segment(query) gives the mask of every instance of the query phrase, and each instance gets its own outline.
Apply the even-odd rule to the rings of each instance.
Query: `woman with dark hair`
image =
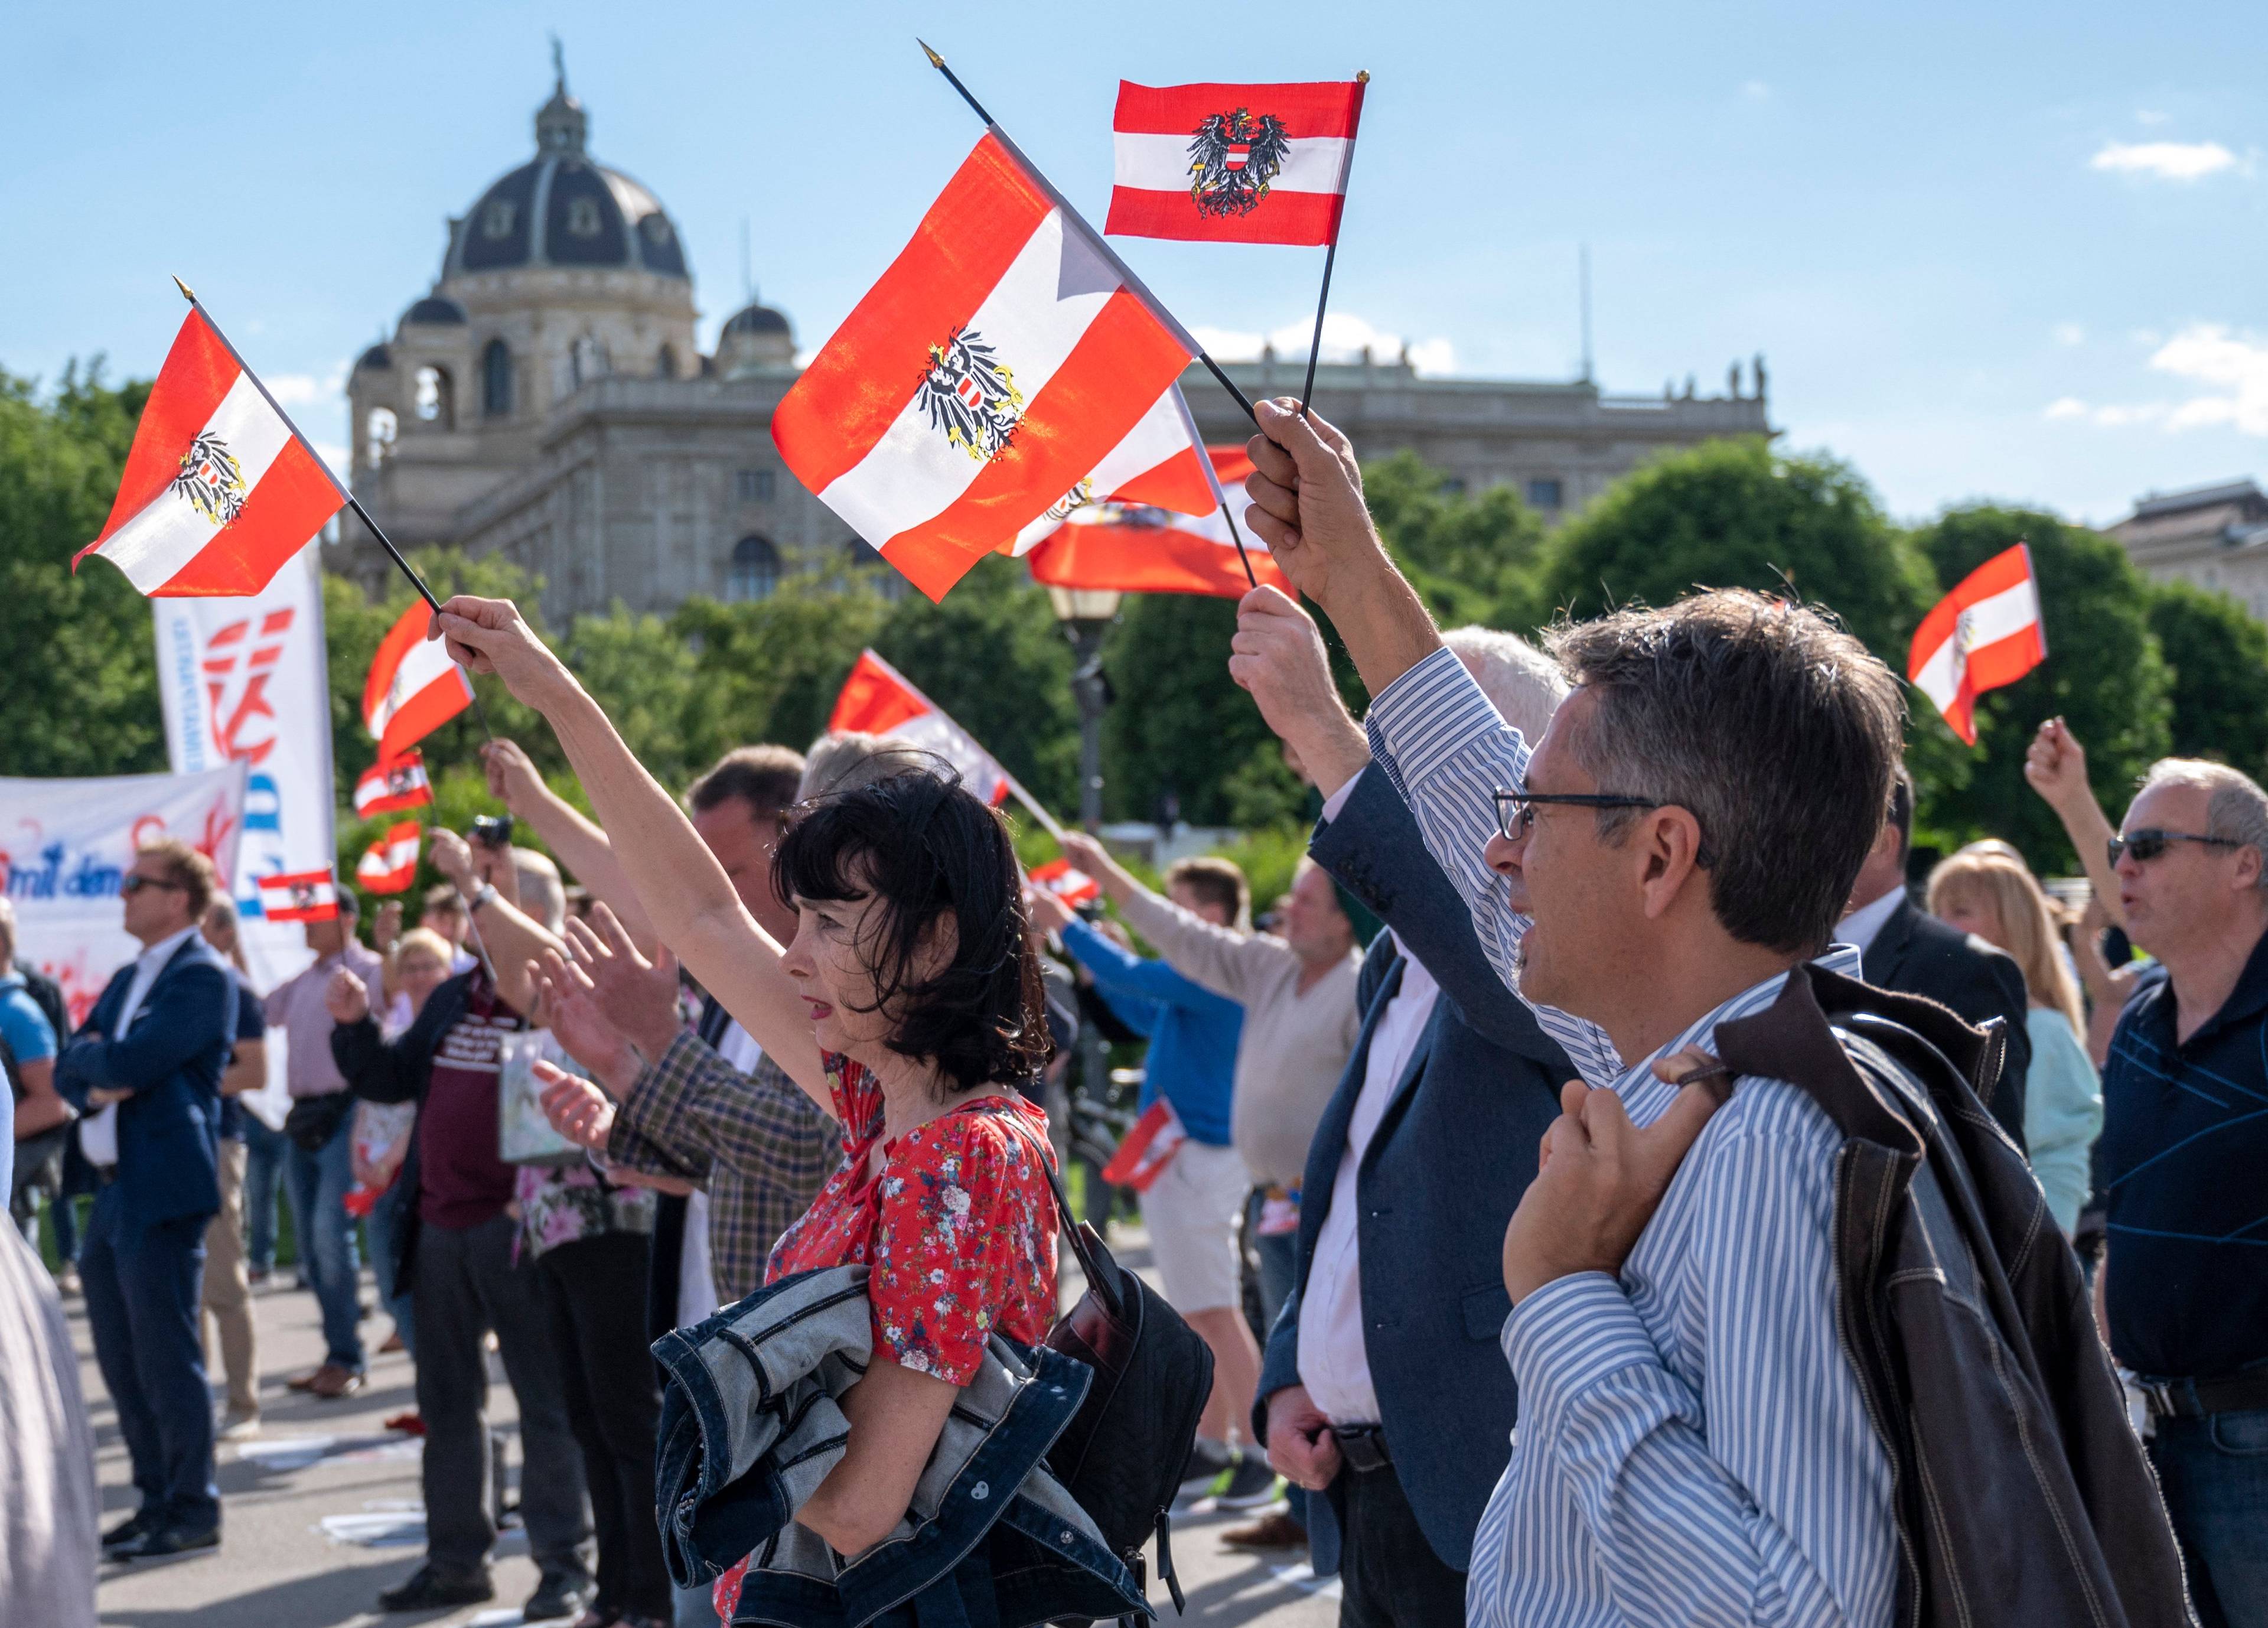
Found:
[[[597,705],[506,601],[457,596],[434,619],[452,658],[475,672],[494,673],[551,724],[659,938],[784,1071],[843,1123],[846,1158],[806,1214],[775,1247],[770,1278],[824,1266],[866,1263],[878,1359],[843,1403],[851,1427],[844,1456],[795,1516],[845,1557],[880,1542],[905,1514],[960,1388],[974,1377],[990,1331],[1036,1344],[1056,1316],[1056,1230],[1044,1115],[1023,1095],[1048,1059],[1040,970],[1027,938],[1020,866],[999,816],[956,783],[918,772],[889,777],[809,806],[778,846],[775,872],[799,913],[798,933],[784,950],[762,930],[676,803],[638,763]]]

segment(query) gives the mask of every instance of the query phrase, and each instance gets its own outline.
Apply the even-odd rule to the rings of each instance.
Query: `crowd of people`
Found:
[[[1318,799],[1310,850],[1263,925],[1234,865],[1185,858],[1154,888],[1089,835],[1062,842],[1108,902],[1075,908],[1025,880],[1004,821],[925,754],[862,735],[740,748],[674,798],[507,602],[453,599],[435,619],[453,659],[501,680],[556,732],[592,813],[559,796],[512,741],[486,748],[488,785],[511,821],[432,843],[443,884],[420,910],[308,924],[308,970],[254,991],[209,861],[177,840],[145,845],[122,888],[126,928],[144,947],[77,1026],[1,926],[0,1050],[15,1097],[13,1212],[34,1241],[43,1204],[129,1454],[137,1508],[99,1539],[114,1561],[218,1546],[216,1442],[261,1428],[249,1289],[273,1271],[279,1176],[326,1352],[292,1387],[337,1400],[365,1383],[360,1244],[416,1380],[428,1551],[381,1606],[425,1611],[489,1600],[498,1502],[488,1404],[490,1338],[518,1404],[519,1512],[542,1580],[524,1614],[596,1628],[969,1613],[1021,1622],[1134,1610],[1140,1577],[1039,1461],[1061,1427],[1018,1412],[1063,1305],[1060,1153],[1071,1033],[1082,1020],[1143,1048],[1140,1214],[1161,1293],[1211,1351],[1213,1381],[1180,1485],[1255,1518],[1224,1540],[1339,1573],[1345,1624],[2268,1623],[2268,792],[2224,764],[2160,762],[2114,827],[2061,720],[2042,723],[2025,773],[2067,829],[2086,875],[2050,888],[1998,840],[1918,864],[1898,682],[1825,615],[1726,590],[1554,629],[1542,648],[1484,628],[1440,632],[1378,541],[1347,441],[1326,423],[1263,402],[1250,524],[1342,638],[1372,697],[1361,721],[1340,700],[1314,618],[1272,588],[1247,596],[1227,661]],[[46,1409],[18,1407],[0,1595],[10,1620],[92,1623],[92,1463],[65,1351]],[[13,1249],[0,1278],[28,1321],[0,1320],[0,1387],[62,1337],[50,1285]],[[241,1109],[277,1033],[291,1109],[278,1130]],[[226,1381],[215,1403],[202,1338],[210,1312]]]

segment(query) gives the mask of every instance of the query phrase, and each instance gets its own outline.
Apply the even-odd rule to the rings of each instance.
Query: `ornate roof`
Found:
[[[443,296],[430,295],[416,301],[404,314],[402,322],[437,325],[464,325],[468,320],[464,307],[456,301]]]
[[[773,334],[792,335],[788,319],[777,310],[758,304],[752,304],[739,311],[725,323],[721,333],[727,335],[758,335]]]

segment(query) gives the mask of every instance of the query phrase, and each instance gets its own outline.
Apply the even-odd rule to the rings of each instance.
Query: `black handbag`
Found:
[[[286,1137],[298,1148],[313,1154],[326,1147],[352,1111],[356,1100],[353,1092],[344,1089],[319,1095],[295,1099],[288,1110],[283,1129]]]

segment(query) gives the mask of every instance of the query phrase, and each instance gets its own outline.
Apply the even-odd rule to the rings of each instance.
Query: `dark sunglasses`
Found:
[[[2144,829],[2124,836],[2114,836],[2107,841],[2107,850],[2110,866],[2115,869],[2122,856],[2130,853],[2139,864],[2153,861],[2166,852],[2169,844],[2177,842],[2187,842],[2216,846],[2238,846],[2244,845],[2235,839],[2213,836],[2176,832],[2155,829]]]
[[[129,873],[121,880],[120,895],[129,897],[145,888],[154,887],[169,890],[185,890],[185,885],[177,882],[153,878],[137,873]]]

